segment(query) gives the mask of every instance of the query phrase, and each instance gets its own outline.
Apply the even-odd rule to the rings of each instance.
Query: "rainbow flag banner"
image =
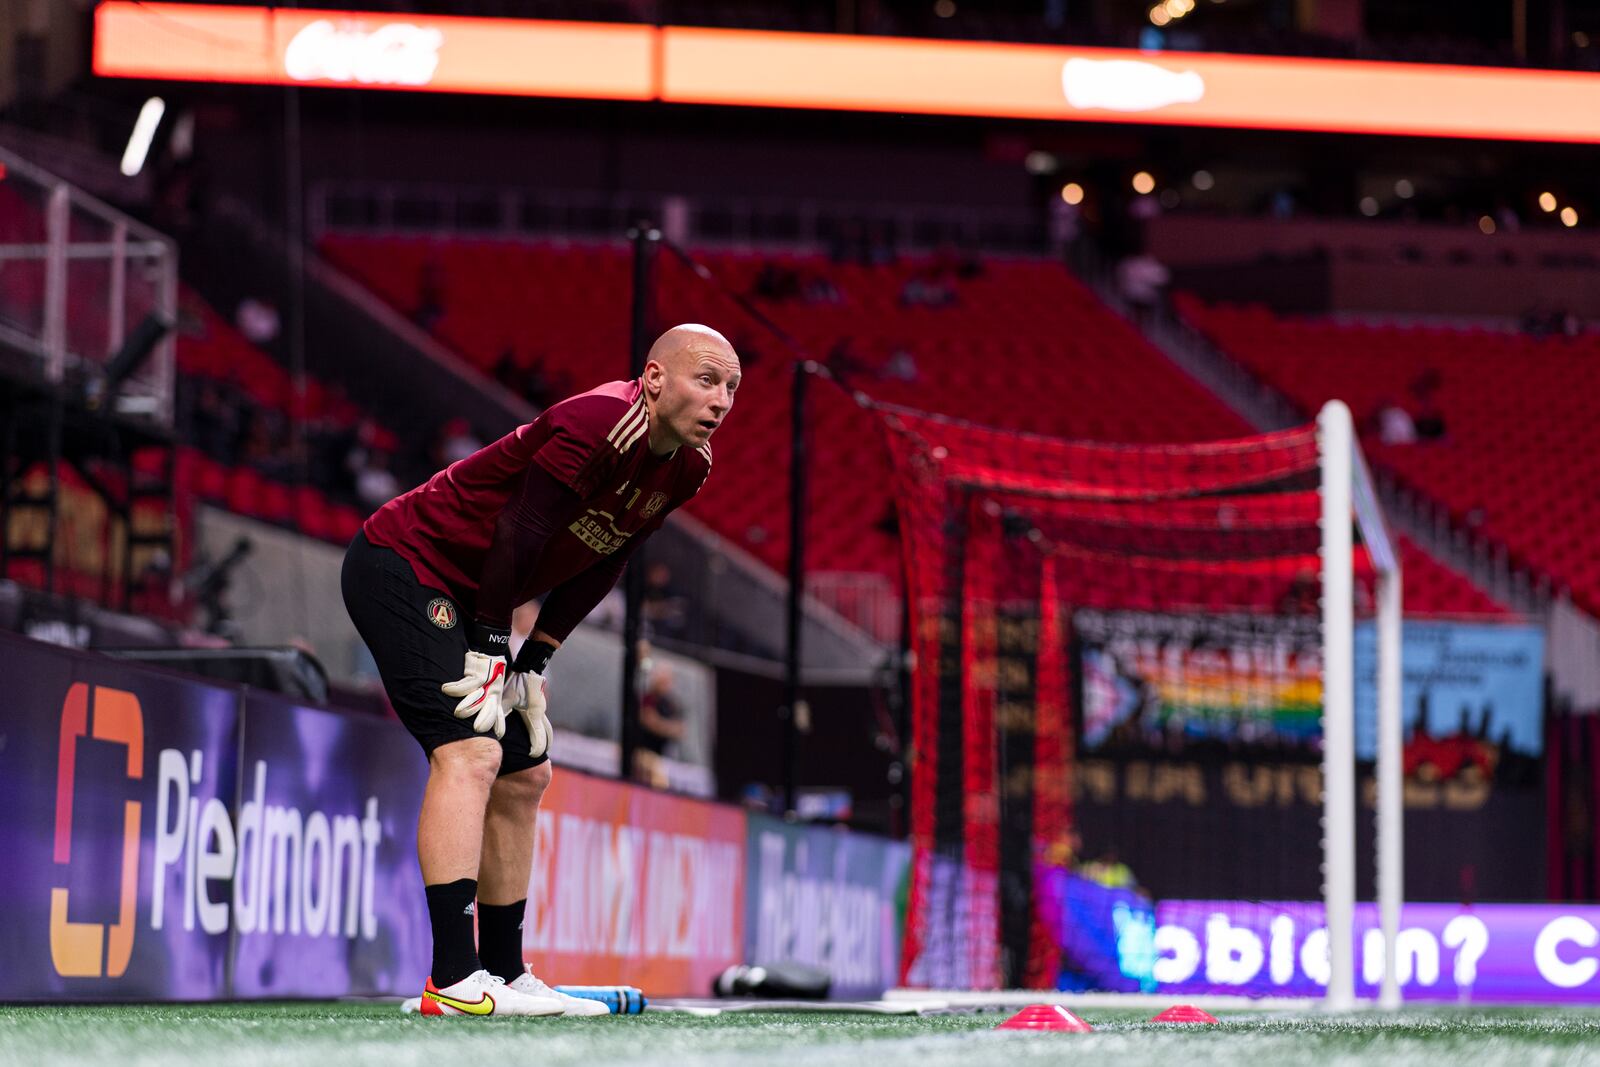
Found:
[[[1322,695],[1320,649],[1317,619],[1303,616],[1179,614],[1084,611],[1074,613],[1072,641],[1084,751],[1215,742],[1308,750],[1319,742]]]

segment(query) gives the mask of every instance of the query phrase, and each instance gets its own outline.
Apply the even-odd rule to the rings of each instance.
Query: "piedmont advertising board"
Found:
[[[427,771],[413,740],[393,722],[297,705],[251,691],[244,719],[236,850],[233,927],[237,933],[232,994],[237,997],[316,997],[413,992],[431,964],[431,940],[414,837]]]
[[[909,844],[828,828],[796,826],[768,816],[750,815],[747,856],[745,961],[755,965],[794,962],[822,968],[832,976],[831,996],[837,999],[876,999],[899,981],[901,921],[897,902],[910,867]]]
[[[0,827],[1,942],[7,946],[0,999],[169,1000],[414,994],[429,966],[430,938],[415,855],[415,828],[427,764],[399,723],[305,707],[271,696],[2,635],[0,653],[10,701],[0,725],[0,800],[9,816]],[[556,982],[636,984],[658,997],[702,992],[717,971],[742,959],[746,822],[743,811],[559,770],[539,821],[526,943],[534,966]]]
[[[0,942],[6,946],[6,966],[0,970],[0,999],[213,999],[225,996],[233,869],[223,838],[231,840],[240,711],[238,692],[1,635],[8,711],[0,728],[0,799],[7,816],[0,825],[0,891],[8,905],[0,911]]]
[[[0,888],[14,904],[0,915],[0,937],[9,947],[0,998],[201,1000],[231,997],[410,994],[429,964],[428,932],[415,860],[414,827],[426,769],[406,736],[392,723],[295,706],[261,694],[191,681],[174,674],[8,639],[1,643],[12,701],[0,744],[0,793],[9,815],[0,842],[8,858]],[[247,772],[240,774],[241,733]]]

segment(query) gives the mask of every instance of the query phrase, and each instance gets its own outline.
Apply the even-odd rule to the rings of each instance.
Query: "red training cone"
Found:
[[[1000,1030],[1052,1031],[1060,1032],[1092,1032],[1092,1027],[1067,1009],[1058,1005],[1039,1004],[1027,1007],[996,1028]]]
[[[1205,1011],[1191,1005],[1177,1005],[1153,1017],[1151,1021],[1158,1023],[1189,1024],[1217,1024],[1219,1020]]]

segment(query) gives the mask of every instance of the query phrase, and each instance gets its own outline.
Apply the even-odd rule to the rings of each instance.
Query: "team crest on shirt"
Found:
[[[668,500],[669,493],[657,491],[653,493],[641,510],[642,518],[648,520],[656,514]]]
[[[453,629],[457,624],[457,612],[455,606],[447,599],[442,597],[431,600],[427,606],[426,612],[429,619],[435,626],[443,630]]]

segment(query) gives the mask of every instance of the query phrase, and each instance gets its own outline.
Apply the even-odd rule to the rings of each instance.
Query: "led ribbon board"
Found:
[[[115,1],[102,4],[96,14],[95,72],[104,76],[541,96],[657,100],[686,103],[1564,142],[1600,142],[1600,74],[903,39],[857,36],[217,6]]]
[[[659,32],[650,26],[241,7],[174,3],[109,2],[96,9],[94,70],[99,75],[196,81],[615,99],[651,99],[654,95],[652,52]]]

